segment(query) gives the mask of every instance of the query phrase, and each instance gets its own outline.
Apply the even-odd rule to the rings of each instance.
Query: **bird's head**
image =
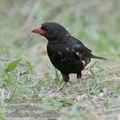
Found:
[[[37,33],[47,38],[49,40],[47,41],[52,41],[57,40],[62,37],[64,37],[64,36],[69,34],[69,32],[61,25],[55,22],[48,22],[44,23],[40,26],[38,26],[32,29],[33,34],[34,33]]]

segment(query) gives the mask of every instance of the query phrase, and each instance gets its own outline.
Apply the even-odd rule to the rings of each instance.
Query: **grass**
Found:
[[[116,119],[119,120],[120,114],[120,65],[119,60],[120,62],[120,34],[119,36],[120,29],[119,0],[112,0],[106,1],[100,0],[96,1],[96,2],[92,0],[80,1],[75,0],[74,2],[69,0],[62,1],[57,1],[53,0],[52,2],[45,0],[46,1],[20,0],[16,1],[12,0],[0,0],[0,37],[0,98],[0,120],[8,119],[9,120],[13,119],[17,120],[19,118],[13,117],[7,117],[7,112],[11,112],[11,108],[18,115],[22,110],[26,110],[32,114],[37,107],[38,107],[39,116],[48,116],[49,120],[69,120],[79,120],[77,119],[86,120],[103,120],[107,119],[114,120]],[[71,79],[65,88],[63,92],[56,92],[57,88],[62,82],[61,74],[52,66],[47,56],[46,51],[46,46],[47,42],[45,38],[31,34],[31,28],[42,23],[47,21],[55,21],[60,23],[64,25],[74,36],[78,38],[84,43],[92,50],[94,54],[108,58],[108,61],[93,60],[86,68],[83,72],[84,81],[82,81],[80,85],[77,82],[75,75],[71,75]],[[37,119],[38,114],[33,114],[34,118],[32,119]],[[43,120],[47,117],[42,117]]]

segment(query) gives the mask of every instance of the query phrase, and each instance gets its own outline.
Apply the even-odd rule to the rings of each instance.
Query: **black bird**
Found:
[[[82,75],[82,71],[85,67],[91,60],[91,58],[104,59],[105,61],[105,58],[96,56],[92,54],[90,49],[89,49],[79,40],[74,37],[61,25],[55,22],[47,22],[45,23],[44,23],[40,26],[33,28],[32,31],[33,33],[37,33],[47,38],[48,42],[47,47],[47,52],[51,62],[61,73],[63,78],[64,82],[59,89],[60,91],[64,87],[69,80],[69,74],[73,73],[77,74],[77,77],[78,81],[79,81]]]

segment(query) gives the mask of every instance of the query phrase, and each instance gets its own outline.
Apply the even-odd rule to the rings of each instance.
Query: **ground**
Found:
[[[43,0],[25,0],[27,1],[21,0],[16,1],[14,0],[0,0],[0,37],[0,100],[0,120],[18,120],[22,118],[24,120],[32,119],[53,120],[79,120],[77,119],[84,120],[120,120],[120,46],[120,15],[119,13],[120,9],[119,4],[120,4],[119,0],[99,0],[95,1],[91,0],[81,1],[83,0],[77,1],[78,0],[72,1],[71,0],[59,1],[53,0],[53,3],[47,0],[41,1]],[[62,82],[62,78],[60,72],[54,68],[50,62],[46,52],[46,48],[47,40],[39,35],[32,34],[31,31],[32,27],[33,27],[47,21],[55,21],[65,26],[70,32],[74,36],[79,39],[87,46],[92,50],[95,55],[106,57],[108,61],[101,60],[97,60],[93,59],[89,65],[84,69],[83,74],[82,80],[79,85],[76,78],[76,75],[70,75],[70,81],[61,93],[56,91]]]

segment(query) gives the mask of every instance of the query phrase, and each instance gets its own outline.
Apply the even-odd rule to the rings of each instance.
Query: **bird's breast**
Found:
[[[69,48],[70,47],[66,47],[59,45],[54,45],[48,44],[47,47],[47,52],[50,59],[52,63],[53,63],[53,62],[58,64],[59,63],[65,62],[67,60],[67,56],[68,56],[70,51]]]

